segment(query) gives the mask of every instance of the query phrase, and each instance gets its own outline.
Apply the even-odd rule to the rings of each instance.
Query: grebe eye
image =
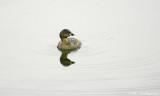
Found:
[[[72,36],[74,36],[74,34],[72,33],[69,34]]]

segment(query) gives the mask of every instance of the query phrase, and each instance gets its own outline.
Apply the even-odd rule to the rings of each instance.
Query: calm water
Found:
[[[160,49],[160,28],[159,30],[160,23],[159,0],[134,0],[130,1],[124,0],[59,0],[32,0],[20,1],[16,0],[12,1],[6,0],[1,0],[0,3],[0,68],[0,96],[160,96]],[[63,28],[68,28],[77,36],[73,36],[83,42],[82,48],[74,52],[62,53],[56,47],[60,40],[59,33]]]

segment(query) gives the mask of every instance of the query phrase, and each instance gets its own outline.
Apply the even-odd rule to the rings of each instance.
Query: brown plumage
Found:
[[[60,50],[74,50],[80,48],[82,43],[77,39],[73,38],[68,38],[69,36],[73,36],[74,34],[67,29],[63,29],[60,33],[60,35],[59,35],[61,39],[61,40],[58,44],[57,48]]]

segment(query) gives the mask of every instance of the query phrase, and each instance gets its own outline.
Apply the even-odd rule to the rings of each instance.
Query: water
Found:
[[[0,27],[0,54],[0,95],[3,96],[159,96],[160,94],[160,72],[159,68],[160,58],[160,48],[159,37],[160,35],[159,30],[160,23],[159,0],[138,0],[130,1],[124,0],[120,1],[116,0],[109,1],[105,0],[66,0],[36,0],[18,1],[0,0]],[[75,38],[79,39],[83,44],[81,48],[75,52],[68,53],[64,53],[67,57],[67,61],[63,62],[61,55],[62,54],[56,47],[60,40],[59,33],[63,28],[68,28],[76,35]]]

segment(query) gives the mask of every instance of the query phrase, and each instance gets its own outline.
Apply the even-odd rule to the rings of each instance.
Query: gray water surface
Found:
[[[160,96],[160,42],[160,28],[159,30],[160,22],[160,5],[159,7],[160,1],[156,0],[20,0],[11,1],[7,0],[0,0],[0,69],[0,96]],[[59,33],[63,28],[68,28],[76,35],[73,37],[78,39],[82,42],[82,46],[78,51],[62,54],[65,55],[69,61],[61,62],[62,53],[56,47],[60,40]],[[66,62],[72,62],[70,64]]]

